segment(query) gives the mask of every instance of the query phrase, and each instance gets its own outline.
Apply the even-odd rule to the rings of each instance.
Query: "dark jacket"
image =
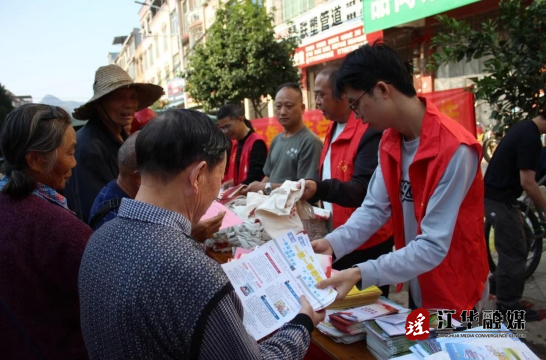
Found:
[[[69,206],[83,222],[87,222],[93,203],[99,192],[105,185],[117,177],[119,172],[117,157],[118,151],[122,144],[106,127],[97,116],[88,121],[86,125],[77,132],[77,144],[75,154],[77,165],[72,171],[72,176],[67,183],[65,193]]]

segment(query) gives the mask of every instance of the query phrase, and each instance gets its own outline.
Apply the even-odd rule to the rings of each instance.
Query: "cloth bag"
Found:
[[[302,179],[298,181],[286,181],[278,188],[272,191],[270,195],[255,209],[255,216],[263,226],[268,235],[272,238],[280,237],[290,230],[292,230],[296,233],[304,230],[301,219],[307,219],[314,218],[313,207],[306,202],[300,200],[303,194],[305,187],[305,180]]]

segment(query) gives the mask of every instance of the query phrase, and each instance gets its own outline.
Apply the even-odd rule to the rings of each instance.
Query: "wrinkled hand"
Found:
[[[256,181],[250,184],[245,188],[241,189],[239,193],[242,195],[246,196],[248,192],[257,192],[261,190],[264,191],[265,189],[265,183]]]
[[[300,313],[308,315],[311,319],[315,327],[322,321],[324,320],[326,312],[323,310],[317,311],[319,312],[314,311],[309,302],[303,294],[299,299],[301,306],[301,308],[299,312]]]
[[[340,272],[333,275],[330,278],[323,280],[316,284],[316,288],[323,289],[329,286],[335,287],[338,292],[336,300],[340,300],[345,298],[349,291],[361,280],[361,276],[360,269],[356,267],[340,271]]]
[[[191,236],[199,242],[203,242],[208,239],[212,238],[215,233],[219,231],[221,225],[224,217],[226,213],[224,212],[219,212],[218,215],[206,220],[200,221],[192,228]]]
[[[333,250],[329,242],[325,239],[319,239],[311,242],[312,247],[314,252],[320,254],[329,255],[333,255]]]
[[[234,186],[234,182],[233,179],[231,180],[227,180],[229,181],[225,182],[221,185],[221,189],[224,190],[230,189],[229,188]]]
[[[316,194],[317,190],[317,184],[315,181],[311,180],[305,180],[305,187],[301,200],[306,201],[312,198]]]

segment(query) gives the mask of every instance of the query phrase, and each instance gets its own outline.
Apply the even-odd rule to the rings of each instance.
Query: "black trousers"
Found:
[[[499,303],[509,308],[517,306],[523,294],[525,279],[525,268],[528,255],[528,247],[525,235],[524,221],[518,206],[499,202],[488,199],[484,199],[485,216],[492,225],[495,232],[495,237],[494,241],[496,250],[498,254],[498,261],[497,268],[490,278],[490,288],[495,294]]]
[[[374,260],[378,258],[382,255],[392,252],[394,244],[394,237],[392,236],[382,243],[367,249],[363,250],[356,250],[340,259],[333,264],[333,268],[337,270],[342,270],[350,268],[354,265],[370,260]],[[388,298],[390,285],[385,285],[379,287],[383,293],[383,297],[384,296]]]

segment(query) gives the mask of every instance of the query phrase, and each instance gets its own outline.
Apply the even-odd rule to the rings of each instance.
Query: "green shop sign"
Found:
[[[440,13],[475,2],[480,0],[363,0],[363,14],[364,28],[366,33],[370,33],[376,31],[385,29]]]

